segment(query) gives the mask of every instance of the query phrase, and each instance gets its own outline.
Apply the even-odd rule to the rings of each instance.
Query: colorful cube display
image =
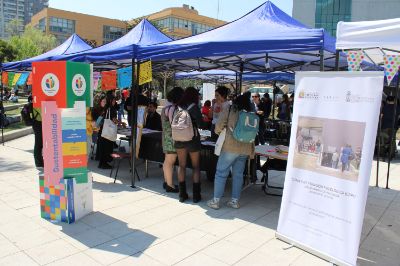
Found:
[[[91,177],[87,183],[79,184],[76,182],[75,178],[65,179],[61,179],[60,184],[56,185],[48,185],[43,175],[39,176],[40,198],[41,217],[49,220],[70,223],[72,223],[90,213],[93,209],[92,184]]]

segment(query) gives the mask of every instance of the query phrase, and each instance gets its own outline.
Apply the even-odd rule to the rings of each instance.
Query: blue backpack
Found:
[[[240,142],[248,143],[252,143],[254,142],[259,129],[259,119],[258,115],[252,112],[240,111],[239,113],[239,117],[235,127],[233,131],[233,135],[234,139]]]

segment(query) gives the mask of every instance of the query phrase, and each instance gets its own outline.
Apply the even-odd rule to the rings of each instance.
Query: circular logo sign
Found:
[[[45,75],[44,76],[42,79],[41,85],[43,93],[48,96],[54,96],[58,93],[59,87],[59,80],[56,75],[52,73],[49,73]]]
[[[75,74],[72,80],[72,87],[73,91],[76,96],[81,96],[85,93],[86,89],[86,81],[84,77],[80,74]]]

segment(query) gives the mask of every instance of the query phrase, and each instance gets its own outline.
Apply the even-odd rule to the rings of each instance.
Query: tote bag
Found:
[[[215,155],[219,156],[221,152],[225,139],[226,135],[226,128],[224,128],[221,132],[216,142],[214,153]]]
[[[108,110],[105,118],[104,121],[102,133],[102,137],[111,141],[114,142],[117,140],[117,126],[110,118],[110,110]],[[108,114],[108,118],[107,116]]]

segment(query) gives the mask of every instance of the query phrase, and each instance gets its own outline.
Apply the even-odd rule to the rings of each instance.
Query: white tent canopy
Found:
[[[376,64],[382,63],[384,54],[396,54],[400,53],[400,18],[372,21],[350,22],[339,22],[337,28],[337,35],[336,48],[337,50],[356,49],[363,49],[369,60]]]

